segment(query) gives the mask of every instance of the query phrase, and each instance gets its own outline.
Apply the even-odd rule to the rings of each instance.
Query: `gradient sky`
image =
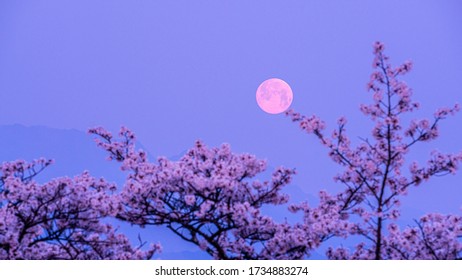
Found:
[[[211,147],[227,141],[236,152],[249,152],[267,160],[271,166],[285,165],[299,170],[294,183],[313,195],[322,187],[334,191],[340,188],[331,180],[337,169],[316,139],[304,133],[285,116],[265,114],[256,104],[255,91],[262,81],[274,77],[284,79],[295,92],[292,108],[305,114],[317,114],[327,121],[330,131],[338,117],[344,115],[349,121],[348,129],[353,140],[370,135],[371,124],[358,110],[360,104],[371,100],[365,89],[372,69],[372,42],[379,40],[386,44],[386,51],[395,65],[407,59],[414,61],[414,69],[405,79],[414,90],[414,97],[423,105],[416,117],[431,116],[437,107],[462,103],[462,16],[461,1],[233,1],[101,1],[91,0],[69,1],[0,1],[0,124],[42,125],[57,128],[70,128],[84,131],[90,127],[101,125],[115,131],[123,124],[131,128],[152,155],[175,156],[191,147],[196,139],[201,139]],[[430,211],[455,212],[462,205],[462,174],[437,179],[410,194],[409,204]],[[462,113],[442,123],[440,140],[419,147],[411,156],[423,160],[433,147],[449,153],[462,150]]]

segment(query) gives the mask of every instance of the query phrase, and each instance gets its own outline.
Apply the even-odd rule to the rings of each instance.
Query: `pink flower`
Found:
[[[195,204],[196,199],[194,195],[187,195],[184,197],[186,205],[191,206]]]

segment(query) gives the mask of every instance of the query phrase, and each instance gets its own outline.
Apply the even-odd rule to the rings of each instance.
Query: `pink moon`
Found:
[[[284,81],[280,79],[276,78],[271,78],[261,83],[256,92],[256,99],[258,104],[261,109],[267,113],[274,114],[278,114],[283,112],[287,110],[291,104],[293,99],[293,94],[291,89],[289,85]]]

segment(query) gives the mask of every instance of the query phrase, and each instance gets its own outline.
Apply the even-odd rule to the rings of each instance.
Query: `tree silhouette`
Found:
[[[125,209],[119,213],[118,218],[139,225],[166,225],[171,231],[185,240],[193,243],[217,259],[301,259],[336,230],[334,223],[337,212],[324,208],[311,209],[315,215],[330,218],[316,221],[311,224],[301,223],[290,225],[286,222],[278,224],[271,218],[260,213],[263,205],[278,205],[288,202],[288,196],[281,193],[281,189],[290,182],[294,170],[279,167],[274,171],[270,181],[251,180],[266,169],[266,163],[249,154],[233,154],[229,145],[225,144],[218,148],[209,148],[199,141],[179,161],[171,161],[161,156],[155,164],[147,160],[145,151],[135,151],[134,143],[135,135],[126,128],[122,128],[117,139],[100,127],[89,131],[97,136],[98,145],[109,152],[111,159],[122,162],[122,169],[130,172],[119,198]],[[313,219],[310,215],[306,215],[305,220]],[[315,227],[319,229],[308,230]]]
[[[63,177],[52,180],[44,184],[38,184],[33,178],[52,162],[49,160],[41,159],[29,163],[20,160],[13,162],[6,162],[0,165],[0,259],[150,259],[155,252],[161,247],[153,244],[147,252],[131,246],[128,239],[122,234],[118,234],[111,225],[103,220],[117,214],[116,201],[112,199],[111,193],[115,190],[115,186],[102,179],[95,179],[86,172],[74,178]]]
[[[357,245],[356,249],[352,252],[344,248],[329,249],[327,254],[330,259],[453,259],[461,257],[461,242],[457,239],[462,237],[462,227],[461,218],[451,215],[429,214],[416,221],[418,226],[408,228],[401,232],[395,222],[400,216],[400,198],[408,193],[410,187],[417,186],[433,177],[455,173],[462,158],[462,152],[451,154],[444,154],[435,150],[425,166],[420,166],[415,161],[411,164],[408,171],[404,170],[405,157],[411,148],[418,143],[431,141],[439,136],[438,130],[440,122],[448,116],[456,113],[460,109],[458,104],[451,108],[442,108],[437,110],[432,119],[413,120],[404,128],[402,116],[419,108],[419,104],[412,101],[412,90],[399,77],[410,71],[413,66],[409,61],[394,69],[384,53],[384,45],[378,41],[374,46],[373,72],[367,87],[373,96],[373,103],[360,106],[361,111],[374,122],[371,138],[362,138],[358,146],[353,148],[346,134],[346,119],[343,117],[338,120],[338,129],[334,130],[331,136],[326,135],[324,122],[315,116],[304,116],[292,110],[285,113],[306,132],[315,135],[328,150],[332,160],[344,167],[344,171],[335,176],[335,180],[342,183],[346,188],[335,197],[341,208],[340,214],[348,217],[354,224],[351,234],[363,236],[366,241]]]

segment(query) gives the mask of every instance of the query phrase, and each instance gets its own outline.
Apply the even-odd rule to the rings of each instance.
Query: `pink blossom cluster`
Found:
[[[384,253],[387,259],[430,259],[437,260],[458,259],[462,259],[462,244],[459,240],[462,236],[462,217],[454,215],[444,215],[436,213],[432,213],[424,216],[418,221],[416,221],[417,226],[412,227],[408,227],[401,231],[396,224],[390,224],[388,227],[389,234],[384,241],[385,247]]]
[[[387,228],[389,234],[383,238],[383,259],[404,260],[417,260],[421,259],[426,260],[453,260],[462,258],[462,244],[459,240],[462,235],[462,217],[454,215],[444,215],[436,213],[432,213],[424,216],[417,221],[415,226],[409,226],[402,230],[396,223],[390,223]],[[332,259],[375,259],[375,252],[374,248],[362,242],[352,250],[342,247],[334,249],[330,247],[327,252],[327,256]]]
[[[400,217],[400,197],[407,194],[410,186],[416,186],[432,177],[455,173],[462,159],[462,153],[448,154],[434,151],[425,166],[420,167],[416,161],[409,166],[409,171],[404,167],[405,157],[411,147],[419,142],[429,141],[438,137],[438,130],[440,121],[460,110],[459,104],[449,108],[438,109],[432,120],[413,120],[406,129],[401,119],[403,114],[411,112],[419,108],[419,104],[412,101],[412,90],[398,78],[412,69],[412,62],[406,62],[397,68],[393,68],[384,52],[384,45],[378,41],[374,46],[373,72],[366,88],[372,92],[372,104],[360,105],[360,110],[374,122],[370,138],[363,138],[359,145],[353,148],[346,134],[346,119],[343,117],[338,120],[338,129],[334,130],[330,137],[326,135],[324,123],[316,116],[306,117],[292,110],[286,113],[294,122],[298,123],[301,129],[318,137],[323,145],[328,148],[330,157],[337,163],[344,167],[344,171],[336,175],[334,179],[346,187],[336,195],[339,213],[350,217],[350,221],[355,221],[353,225],[345,225],[349,234],[362,236],[365,241],[360,243],[352,253],[346,248],[330,248],[327,253],[328,257],[334,259],[370,259],[405,258],[396,254],[400,250],[409,252],[406,258],[454,258],[460,255],[460,242],[461,234],[454,230],[444,232],[441,228],[437,229],[436,224],[449,226],[453,223],[460,223],[460,217],[450,216],[446,219],[434,214],[429,214],[419,222],[421,230],[407,230],[397,233],[386,226]],[[432,256],[423,253],[423,248],[417,254],[404,244],[396,245],[408,237],[422,245],[424,240],[428,241],[427,247],[431,247],[437,254]],[[390,244],[399,249],[390,254]],[[414,238],[409,236],[409,231],[416,232]],[[435,235],[440,239],[436,243]]]
[[[163,157],[158,158],[157,163],[149,163],[143,151],[134,152],[134,138],[121,131],[117,140],[104,131],[94,129],[89,131],[99,137],[98,145],[108,151],[111,158],[122,162],[122,169],[130,171],[125,186],[119,195],[125,209],[118,214],[118,218],[140,225],[165,225],[174,233],[183,239],[193,243],[217,259],[299,259],[304,257],[313,249],[320,245],[322,241],[332,235],[331,231],[338,231],[334,221],[338,215],[335,206],[313,209],[303,206],[306,222],[293,225],[275,222],[272,218],[261,214],[261,207],[265,205],[278,205],[288,202],[288,197],[280,191],[290,182],[295,170],[279,167],[274,171],[270,180],[262,181],[253,178],[266,169],[266,162],[248,154],[233,154],[228,143],[216,148],[208,148],[199,140],[179,161],[171,161]],[[296,206],[292,206],[292,211],[301,210]]]
[[[41,185],[34,180],[35,176],[52,162],[42,159],[29,163],[21,160],[0,164],[0,259],[148,259],[161,248],[157,245],[153,245],[146,251],[131,246],[129,240],[122,234],[117,233],[115,228],[103,220],[114,216],[122,205],[112,198],[116,187],[102,179],[93,178],[86,172],[73,178],[64,177],[55,179]]]

